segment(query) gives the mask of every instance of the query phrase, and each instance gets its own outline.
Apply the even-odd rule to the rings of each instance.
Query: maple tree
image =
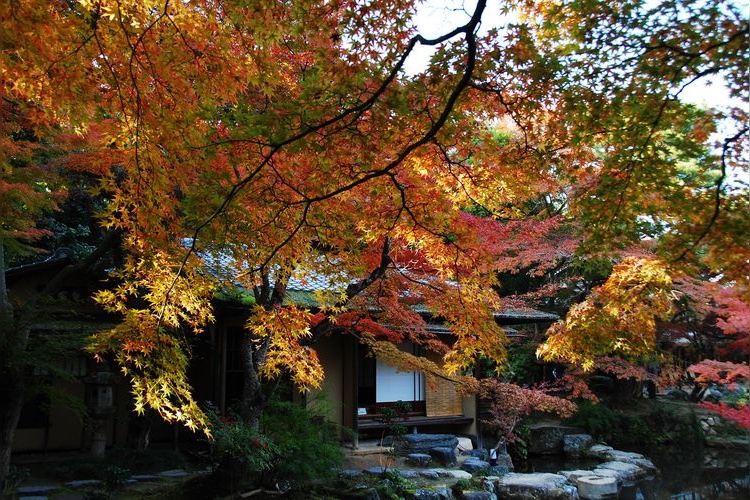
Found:
[[[748,408],[748,381],[750,381],[750,369],[746,363],[735,363],[728,361],[719,361],[707,359],[690,366],[688,370],[694,378],[696,387],[701,389],[701,393],[710,387],[716,387],[725,391],[717,402],[707,401],[701,402],[701,406],[715,412],[730,421],[745,429],[750,430],[750,408]]]
[[[75,307],[76,298],[61,294],[69,277],[92,272],[99,264],[112,262],[103,258],[117,243],[116,235],[98,235],[89,198],[80,191],[86,188],[80,177],[61,167],[61,160],[68,146],[63,138],[51,133],[50,129],[34,127],[28,113],[23,108],[3,98],[0,102],[0,143],[5,154],[0,158],[0,274],[0,388],[3,402],[0,418],[2,425],[2,445],[0,490],[4,491],[14,434],[24,403],[41,396],[51,399],[61,395],[51,382],[70,379],[70,375],[59,362],[60,358],[80,350],[87,340],[82,332],[51,332],[39,327],[39,320],[47,317],[49,306],[65,309]],[[33,289],[25,285],[22,279],[6,280],[6,270],[24,273],[24,264],[38,260],[40,255],[57,249],[56,243],[64,240],[68,231],[75,232],[76,256],[69,248],[54,255],[61,263],[59,269],[50,272],[47,281]],[[74,403],[70,405],[78,412],[82,409]]]
[[[36,218],[46,211],[56,208],[56,200],[44,171],[32,160],[40,143],[32,130],[27,117],[19,107],[6,100],[4,94],[0,104],[0,149],[4,153],[0,159],[0,374],[3,404],[2,415],[2,447],[0,459],[0,491],[4,488],[10,462],[10,452],[15,430],[20,414],[25,395],[25,365],[14,361],[27,347],[30,333],[17,308],[9,297],[5,274],[8,260],[14,252],[31,251],[30,244],[44,234],[35,227]]]
[[[67,2],[11,2],[1,6],[3,98],[28,112],[35,128],[54,123],[80,140],[66,164],[98,176],[109,201],[100,216],[104,227],[122,232],[127,259],[115,275],[120,285],[97,296],[102,305],[124,317],[121,325],[94,338],[93,351],[112,351],[133,382],[137,408],[152,406],[168,419],[203,428],[207,420],[192,399],[185,374],[184,332],[199,332],[212,320],[211,297],[216,288],[237,286],[254,291],[256,305],[243,337],[244,367],[243,419],[257,423],[279,373],[285,371],[301,386],[316,386],[324,375],[307,339],[335,328],[338,315],[348,311],[368,313],[373,302],[398,321],[416,319],[398,297],[407,285],[429,310],[448,323],[457,339],[447,347],[417,328],[408,336],[443,353],[447,372],[457,373],[483,354],[502,363],[504,336],[491,314],[498,306],[498,272],[538,266],[538,272],[555,269],[559,256],[545,238],[560,237],[568,253],[582,241],[580,251],[605,253],[640,244],[644,216],[662,225],[657,253],[685,268],[705,265],[741,286],[747,286],[746,201],[726,179],[741,160],[748,134],[743,109],[726,115],[737,127],[728,134],[717,157],[695,150],[709,139],[720,112],[700,114],[677,99],[688,85],[710,75],[723,77],[735,98],[746,93],[747,22],[732,2],[507,2],[502,12],[515,14],[486,32],[486,1],[478,0],[461,25],[429,40],[418,34],[413,22],[416,1],[289,2],[84,0]],[[651,259],[626,262],[646,286],[632,282],[624,269],[617,284],[655,294],[647,307],[632,303],[627,324],[651,327],[645,312],[663,312],[665,280]],[[288,281],[312,275],[330,275],[330,290],[319,297],[323,320],[301,307],[283,307]],[[404,66],[418,44],[436,50],[424,70],[406,75]],[[680,160],[701,156],[696,176],[680,177]],[[645,338],[620,344],[636,354],[650,345]],[[630,296],[603,286],[601,294],[630,303]],[[375,336],[371,345],[397,355]],[[572,220],[577,235],[562,236]],[[544,211],[529,209],[543,201]]]
[[[534,388],[522,387],[512,383],[503,382],[496,378],[481,380],[479,394],[489,402],[489,413],[490,417],[483,422],[489,430],[495,433],[497,438],[505,441],[510,444],[520,440],[516,427],[524,417],[530,415],[532,411],[553,414],[563,418],[571,417],[575,412],[577,408],[576,404],[566,399],[549,394],[542,388],[538,387]]]

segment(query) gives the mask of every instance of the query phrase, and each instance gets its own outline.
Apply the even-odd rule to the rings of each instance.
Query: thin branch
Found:
[[[688,253],[694,250],[699,244],[709,233],[718,219],[721,207],[722,187],[727,174],[727,156],[731,145],[739,140],[750,131],[750,127],[745,126],[734,135],[730,137],[725,138],[722,148],[721,163],[721,173],[716,182],[716,187],[714,197],[714,205],[712,215],[708,223],[697,238],[673,261],[677,262],[684,259]]]
[[[273,157],[285,147],[352,116],[354,122],[367,110],[372,108],[395,80],[416,44],[435,45],[463,33],[466,39],[467,51],[467,60],[462,76],[447,99],[440,115],[420,139],[406,146],[396,158],[381,168],[323,194],[301,201],[305,206],[302,218],[289,236],[272,250],[265,262],[268,263],[283,246],[288,243],[304,224],[307,211],[312,203],[323,201],[337,196],[371,180],[386,175],[403,162],[413,151],[430,142],[447,121],[460,96],[470,84],[476,63],[477,46],[475,33],[486,5],[486,0],[479,0],[472,17],[467,24],[435,39],[426,39],[420,35],[413,37],[394,67],[378,88],[366,101],[316,125],[312,126],[270,146],[271,150],[265,154],[263,160],[244,178],[233,185],[218,208],[195,228],[186,254],[166,295],[165,300],[169,297],[176,283],[177,279],[192,253],[196,252],[196,243],[200,232],[225,211],[235,198],[271,161]],[[245,141],[236,139],[212,143],[204,147],[214,147],[218,145]]]

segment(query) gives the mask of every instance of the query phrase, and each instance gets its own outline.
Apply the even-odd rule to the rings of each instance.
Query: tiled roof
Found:
[[[307,270],[307,272],[299,274],[290,278],[287,285],[287,303],[313,308],[320,305],[315,296],[315,292],[328,291],[334,289],[342,291],[346,285],[344,275],[334,277]],[[504,324],[553,322],[559,319],[558,315],[530,308],[508,308],[495,313],[495,318],[498,323]],[[220,277],[223,270],[229,267],[231,257],[222,253],[207,254],[203,253],[201,255],[210,271]],[[417,305],[412,308],[417,312],[426,316],[431,314],[425,307]],[[185,239],[183,244],[188,247],[191,240]]]
[[[60,265],[72,263],[74,260],[72,252],[66,248],[60,248],[52,255],[41,261],[28,264],[11,268],[9,268],[5,271],[6,277],[10,278],[16,276],[23,275],[29,272],[39,271],[53,268]]]

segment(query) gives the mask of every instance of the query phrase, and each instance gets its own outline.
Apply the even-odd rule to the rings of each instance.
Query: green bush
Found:
[[[694,447],[700,440],[700,431],[693,413],[683,415],[652,405],[633,407],[627,410],[614,410],[603,404],[595,404],[585,400],[579,404],[577,413],[566,422],[570,425],[582,428],[597,440],[617,447],[634,448],[645,451],[650,448],[668,443],[680,443],[687,447]]]
[[[283,483],[290,487],[297,487],[312,480],[329,478],[334,475],[336,468],[340,467],[343,461],[343,455],[336,426],[314,411],[290,402],[274,402],[269,406],[264,414],[262,425],[263,430],[268,439],[272,441],[278,453],[273,459],[273,463],[268,475],[276,483]]]
[[[542,373],[541,366],[536,355],[537,343],[526,343],[519,345],[511,345],[508,349],[507,366],[504,375],[507,380],[522,385],[526,385],[533,384],[537,381],[542,379]]]
[[[265,436],[261,434],[245,423],[237,415],[220,416],[213,408],[206,410],[210,420],[213,439],[212,457],[218,465],[215,474],[220,483],[222,488],[229,488],[229,493],[234,493],[240,487],[250,484],[258,484],[263,482],[264,474],[274,466],[277,457],[281,455],[279,448]]]
[[[598,441],[614,444],[620,440],[620,426],[622,423],[617,413],[603,404],[597,404],[587,400],[578,403],[578,411],[566,422],[570,425],[581,428],[591,435]]]

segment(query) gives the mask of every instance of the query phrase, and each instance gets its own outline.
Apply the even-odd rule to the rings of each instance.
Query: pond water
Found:
[[[642,453],[652,460],[659,470],[658,475],[651,479],[624,486],[620,493],[619,499],[624,500],[750,500],[750,476],[748,466],[750,455],[747,450],[711,449],[692,451],[676,449],[662,449],[646,452],[639,450],[628,450]],[[557,457],[531,457],[521,472],[557,472],[561,470],[592,469],[600,461],[582,460],[573,460]]]

